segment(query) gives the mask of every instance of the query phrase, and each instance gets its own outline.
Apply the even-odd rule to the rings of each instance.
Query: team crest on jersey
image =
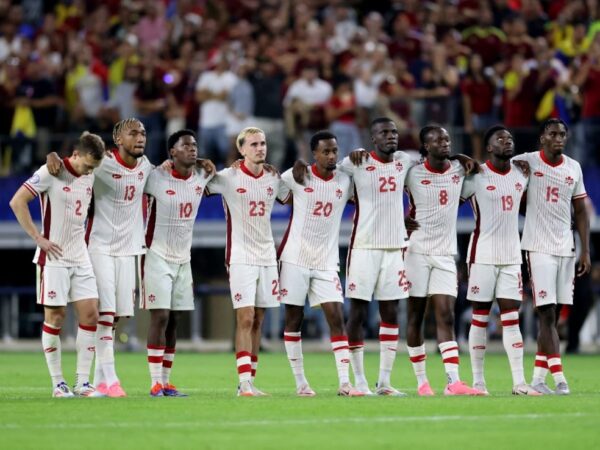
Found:
[[[336,197],[339,199],[341,199],[343,194],[343,191],[339,188],[338,188],[335,193],[336,193]]]
[[[305,187],[307,188],[304,188],[304,191],[308,193],[311,193],[315,190],[309,187]]]
[[[148,297],[148,299],[150,303],[154,303],[156,300],[156,296],[154,294],[150,294]]]
[[[539,171],[537,171],[533,173],[536,177],[543,177],[543,173]]]
[[[456,174],[452,176],[452,181],[454,184],[458,184],[460,181],[460,176]]]
[[[242,188],[238,188],[237,190],[236,188],[236,192],[237,192],[241,194],[246,193],[246,189]]]
[[[485,188],[489,191],[493,191],[496,190],[496,187],[493,185],[489,185]]]
[[[112,178],[114,179],[118,179],[122,178],[122,175],[115,173],[113,175],[112,173]]]
[[[64,186],[66,187],[63,187],[63,191],[66,192],[70,192],[71,190],[68,186]]]
[[[538,296],[543,299],[547,297],[547,292],[544,290],[542,290],[538,292]]]
[[[236,293],[234,297],[234,299],[237,303],[238,302],[242,300],[242,295],[240,293]]]
[[[270,197],[272,197],[274,192],[273,188],[270,186],[268,186],[267,189],[267,195]]]
[[[195,188],[195,193],[198,195],[202,195],[203,190],[201,186],[200,185],[196,185]]]
[[[355,283],[350,283],[348,287],[349,291],[354,291],[356,290],[356,286]]]
[[[91,196],[92,194],[92,189],[91,187],[87,187],[86,190],[86,194],[87,196]]]
[[[421,184],[426,185],[427,185],[431,184],[431,180],[425,179],[421,181]]]
[[[402,163],[400,162],[396,162],[395,165],[396,170],[400,172],[404,169],[402,168],[404,168]]]
[[[28,183],[34,185],[39,183],[40,182],[40,178],[38,174],[34,174],[33,176],[29,178]]]
[[[515,187],[516,191],[521,192],[523,189],[523,185],[521,183],[517,182],[515,185]]]
[[[480,292],[480,288],[479,287],[475,285],[476,286],[472,286],[471,291],[472,294],[478,294]]]
[[[137,176],[138,180],[141,181],[144,179],[144,172],[142,171],[140,171]]]
[[[565,183],[570,186],[573,185],[574,181],[574,180],[571,176],[567,176],[565,180]]]
[[[51,300],[52,299],[56,298],[57,295],[55,291],[52,290],[48,292],[48,296]]]
[[[170,195],[174,195],[177,193],[173,190],[170,189],[165,191],[166,193],[166,194]]]
[[[367,166],[366,169],[368,171],[373,171],[377,168],[374,166]]]
[[[284,288],[279,291],[281,297],[284,297],[288,295],[288,290]]]

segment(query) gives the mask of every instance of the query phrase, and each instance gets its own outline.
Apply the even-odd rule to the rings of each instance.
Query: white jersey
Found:
[[[114,150],[112,158],[105,157],[99,167],[94,171],[95,179],[93,190],[93,200],[90,217],[88,223],[88,249],[90,253],[99,253],[114,256],[131,256],[145,253],[142,198],[145,184],[153,166],[145,156],[139,159],[134,167],[128,167],[119,155],[118,151]]]
[[[419,224],[419,229],[410,233],[410,252],[428,255],[453,255],[457,253],[456,223],[461,191],[466,172],[458,161],[449,161],[448,168],[444,171],[438,171],[432,168],[427,161],[414,167],[409,171],[406,181],[406,187],[409,195],[410,209],[410,214]]]
[[[85,242],[85,222],[92,195],[92,187],[94,180],[94,175],[77,175],[67,159],[64,159],[65,170],[61,171],[57,177],[51,176],[45,164],[23,185],[35,196],[39,196],[42,210],[43,236],[62,248],[62,257],[49,259],[45,251],[38,247],[34,257],[33,262],[41,266],[70,267],[91,265]]]
[[[375,152],[371,152],[370,159],[358,166],[354,165],[347,156],[338,168],[353,177],[356,204],[350,248],[377,249],[399,249],[407,246],[407,236],[403,216],[403,188],[406,175],[409,169],[418,163],[417,159],[404,152],[395,152],[393,161],[387,163],[378,159]]]
[[[545,160],[543,151],[538,151],[517,156],[513,159],[528,161],[530,168],[530,178],[527,196],[527,208],[524,229],[521,243],[524,250],[559,256],[575,256],[575,247],[571,223],[571,208],[572,200],[583,198],[587,196],[583,180],[582,170],[578,162],[563,154],[560,163],[554,166]]]
[[[149,249],[167,261],[174,264],[183,264],[190,261],[193,229],[198,209],[206,186],[211,177],[207,179],[203,173],[193,170],[191,175],[185,178],[175,171],[156,169],[151,172],[145,187],[144,192],[152,196],[150,212],[146,229],[146,244]]]
[[[257,176],[253,175],[242,163],[239,169],[233,169],[229,168],[219,171],[207,186],[209,193],[222,193],[227,225],[226,256],[226,265],[241,264],[257,266],[276,266],[276,256],[270,221],[273,205],[276,198],[283,202],[287,201],[289,190],[277,175],[264,172]]]
[[[488,161],[481,165],[481,172],[465,179],[461,196],[463,200],[469,199],[472,207],[476,222],[475,228],[471,235],[467,255],[467,263],[502,265],[522,264],[518,221],[520,203],[529,182],[528,178],[519,170],[511,167],[507,172],[500,172]]]
[[[329,179],[320,178],[314,165],[311,168],[313,175],[307,178],[303,186],[294,181],[291,168],[282,175],[281,179],[291,191],[293,196],[293,212],[287,229],[278,252],[279,260],[310,269],[321,270],[339,270],[339,233],[341,220],[345,205],[352,194],[351,177],[337,170]]]

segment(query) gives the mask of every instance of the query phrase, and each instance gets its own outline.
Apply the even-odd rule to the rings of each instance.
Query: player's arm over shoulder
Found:
[[[206,191],[207,195],[217,194],[221,194],[225,193],[228,184],[230,179],[235,175],[235,171],[230,168],[225,168],[215,173],[212,177],[206,186]]]

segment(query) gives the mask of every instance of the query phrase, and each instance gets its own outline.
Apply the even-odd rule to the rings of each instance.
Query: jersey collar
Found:
[[[81,176],[81,175],[77,173],[70,162],[68,158],[63,158],[63,162],[67,171],[71,173],[73,176],[77,177],[77,178]]]
[[[371,157],[377,161],[383,164],[388,164],[394,161],[384,161],[380,158],[377,155],[375,151],[371,151],[370,153],[370,157]]]
[[[240,169],[247,175],[253,178],[257,179],[261,177],[264,173],[264,169],[262,169],[260,173],[258,175],[254,175],[245,165],[244,161],[242,161],[242,162],[240,165]]]
[[[311,167],[312,173],[318,178],[324,181],[330,181],[334,177],[333,173],[327,178],[323,178],[319,173],[317,169],[315,164],[314,163]]]
[[[126,168],[131,170],[136,168],[137,164],[137,160],[136,163],[134,165],[130,165],[125,162],[120,155],[117,149],[114,149],[113,152],[115,158],[117,162]]]
[[[432,167],[427,159],[425,159],[424,166],[428,171],[433,173],[442,174],[448,171],[449,168],[450,170],[451,165],[449,162],[445,169],[441,170],[436,169]]]
[[[504,171],[505,172],[501,171],[492,164],[490,160],[487,160],[485,163],[488,168],[492,171],[496,173],[501,175],[505,175],[509,173],[511,170],[510,164],[508,170]]]
[[[541,149],[539,153],[541,158],[543,162],[552,167],[556,167],[560,165],[564,162],[564,157],[562,154],[560,161],[557,163],[551,163],[545,156],[543,149]]]
[[[180,173],[175,169],[173,168],[171,173],[173,177],[177,179],[186,180],[190,178],[193,174],[193,172],[192,170],[188,176],[185,176]]]

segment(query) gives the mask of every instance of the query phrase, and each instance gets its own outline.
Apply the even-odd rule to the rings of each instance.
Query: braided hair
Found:
[[[134,124],[137,123],[141,123],[139,119],[135,118],[127,118],[121,120],[114,125],[112,135],[114,143],[118,146],[117,141],[118,136],[120,135],[123,130],[130,127]]]

